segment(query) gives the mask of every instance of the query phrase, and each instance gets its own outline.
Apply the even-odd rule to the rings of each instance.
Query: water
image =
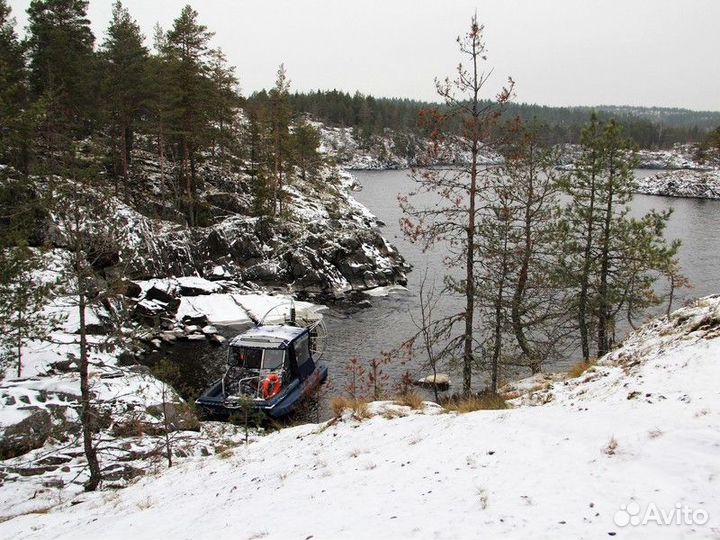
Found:
[[[328,398],[344,393],[351,379],[345,368],[349,358],[358,357],[367,367],[367,362],[394,348],[417,331],[411,316],[417,319],[420,305],[418,290],[427,272],[427,284],[433,281],[442,286],[442,276],[447,272],[442,260],[445,251],[439,246],[424,253],[419,246],[404,238],[399,223],[402,214],[397,202],[397,195],[412,191],[414,184],[407,171],[390,171],[354,172],[363,189],[354,196],[385,223],[383,233],[399,250],[414,269],[408,276],[408,291],[378,298],[368,297],[371,307],[353,313],[331,307],[325,314],[330,336],[324,359],[330,366],[329,378],[320,397],[320,418],[329,416]],[[639,215],[653,209],[659,210],[674,209],[666,233],[668,240],[679,239],[684,243],[679,254],[683,272],[690,280],[693,288],[677,291],[674,306],[678,307],[688,299],[720,292],[720,274],[716,269],[720,264],[720,235],[716,233],[720,218],[720,201],[673,198],[637,195],[632,202],[632,213]],[[180,368],[186,396],[191,397],[217,379],[224,369],[226,347],[214,348],[204,343],[177,344],[166,352]],[[407,371],[413,378],[430,374],[420,358],[407,361],[398,360],[382,366],[385,377],[380,383],[391,392]],[[445,295],[438,307],[438,313],[447,314],[462,310],[463,299]],[[544,367],[549,370],[565,369],[573,362],[571,358],[564,362]],[[450,371],[451,379],[457,383],[461,380],[459,373]],[[425,195],[422,204],[431,204],[433,195]],[[655,171],[638,171],[637,175],[650,175]],[[479,388],[483,383],[482,377],[475,376]]]
[[[385,223],[383,233],[413,266],[415,270],[408,275],[408,295],[389,299],[372,299],[373,307],[338,324],[335,336],[340,335],[357,354],[367,358],[372,358],[414,332],[414,328],[409,319],[409,313],[417,313],[419,309],[418,289],[427,268],[428,277],[439,284],[446,271],[442,261],[443,251],[440,247],[423,253],[419,246],[404,238],[399,223],[402,213],[397,203],[397,195],[413,191],[414,184],[407,171],[360,171],[353,173],[364,189],[354,196]],[[693,288],[676,291],[674,307],[680,307],[685,300],[720,292],[720,237],[717,233],[720,222],[720,201],[636,195],[631,206],[633,215],[641,215],[653,209],[660,210],[674,209],[666,231],[667,240],[680,239],[683,244],[679,255],[683,273],[690,279]],[[463,300],[459,298],[445,300],[444,308],[449,311],[461,309]],[[640,170],[635,173],[640,177],[654,174],[658,171]],[[570,361],[546,368],[565,369]],[[334,353],[337,358],[344,357],[341,345]],[[432,202],[431,196],[425,195],[424,205]],[[455,375],[454,380],[461,380]]]

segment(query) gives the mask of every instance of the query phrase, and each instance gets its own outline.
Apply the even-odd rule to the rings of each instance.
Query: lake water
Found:
[[[399,223],[402,213],[397,204],[397,194],[413,191],[414,183],[407,171],[355,171],[354,175],[362,186],[362,191],[356,192],[355,197],[372,211],[384,224],[383,233],[399,250],[414,269],[408,276],[408,293],[385,298],[371,298],[374,307],[342,320],[329,319],[334,343],[333,360],[347,357],[349,353],[365,358],[372,358],[415,332],[409,314],[417,314],[419,307],[418,290],[426,270],[430,281],[434,279],[440,286],[443,276],[447,271],[442,262],[442,248],[435,248],[424,254],[419,246],[404,238]],[[668,240],[680,239],[683,243],[680,253],[681,268],[694,286],[677,292],[674,307],[679,307],[688,299],[720,292],[720,235],[718,231],[720,224],[720,201],[636,195],[631,205],[633,213],[640,215],[652,209],[663,210],[674,209],[665,234]],[[443,309],[461,310],[463,299],[444,298]],[[550,367],[562,370],[575,361],[569,358],[567,362]],[[640,176],[652,175],[658,171],[639,170],[636,174]],[[422,203],[430,203],[432,197],[428,195]]]
[[[385,223],[382,234],[395,245],[414,269],[408,276],[408,291],[392,294],[387,297],[368,297],[372,307],[354,312],[331,309],[326,312],[326,321],[330,336],[324,359],[330,366],[330,375],[320,400],[320,417],[327,417],[329,398],[343,393],[350,379],[344,367],[350,358],[357,357],[366,365],[368,361],[395,347],[417,331],[411,318],[417,318],[419,309],[418,289],[427,270],[428,282],[435,281],[439,287],[446,270],[442,262],[442,247],[423,253],[419,247],[403,237],[399,223],[402,214],[397,203],[397,194],[412,192],[414,184],[407,171],[358,172],[353,173],[363,188],[354,196]],[[720,201],[661,197],[637,195],[632,202],[633,213],[642,214],[652,209],[663,210],[670,208],[674,210],[665,235],[669,240],[680,239],[683,243],[680,256],[683,271],[692,283],[693,288],[678,291],[674,306],[679,307],[687,299],[720,292],[720,237],[717,233],[720,222]],[[207,386],[221,374],[225,364],[226,348],[211,348],[204,343],[176,344],[174,352],[167,351],[180,368],[191,391],[185,392],[188,397]],[[415,378],[429,374],[420,358],[407,362],[395,361],[382,367],[386,378],[382,384],[390,391],[403,375],[408,370]],[[463,299],[444,295],[438,311],[449,313],[461,311]],[[561,370],[576,362],[578,358],[569,358],[565,361],[544,368],[548,370]],[[460,374],[449,369],[452,381],[460,382]],[[475,378],[478,389],[484,385],[484,378],[479,374]],[[638,171],[637,175],[649,175],[656,171]],[[423,204],[432,203],[432,196],[426,195]]]

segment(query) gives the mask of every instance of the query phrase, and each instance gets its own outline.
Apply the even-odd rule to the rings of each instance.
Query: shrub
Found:
[[[331,402],[331,408],[335,417],[340,418],[345,410],[349,409],[353,412],[353,416],[359,419],[369,418],[371,415],[368,408],[368,402],[361,400],[352,398],[340,397],[336,397]]]
[[[490,410],[507,409],[508,405],[500,394],[489,391],[484,391],[466,398],[455,396],[449,398],[441,404],[446,410],[453,411],[460,413],[465,413],[480,410]]]
[[[395,401],[396,405],[407,406],[415,410],[422,409],[424,400],[418,393],[414,392],[407,392],[400,395]]]
[[[615,436],[611,437],[608,443],[602,450],[606,455],[611,456],[616,454],[619,445],[617,440],[613,437]]]
[[[568,370],[568,378],[575,378],[579,377],[583,374],[589,369],[595,365],[596,361],[595,359],[591,359],[587,361],[582,361],[577,363]]]

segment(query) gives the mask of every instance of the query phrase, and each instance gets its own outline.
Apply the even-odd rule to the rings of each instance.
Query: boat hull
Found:
[[[302,381],[294,380],[276,396],[269,400],[257,400],[252,403],[251,407],[254,411],[265,414],[272,419],[277,419],[285,417],[292,413],[308,396],[312,395],[327,377],[329,368],[323,363],[319,363],[310,375]],[[199,406],[206,417],[221,419],[226,419],[235,414],[241,413],[242,407],[233,407],[228,405],[222,392],[222,382],[219,380],[194,402]]]

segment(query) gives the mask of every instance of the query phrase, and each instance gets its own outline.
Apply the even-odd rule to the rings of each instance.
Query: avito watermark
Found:
[[[621,505],[619,510],[614,514],[614,522],[618,527],[633,526],[640,526],[651,524],[668,526],[673,525],[691,525],[702,526],[708,523],[710,517],[708,512],[701,508],[694,508],[677,502],[673,507],[665,508],[651,502],[643,508],[635,501],[629,503]]]

